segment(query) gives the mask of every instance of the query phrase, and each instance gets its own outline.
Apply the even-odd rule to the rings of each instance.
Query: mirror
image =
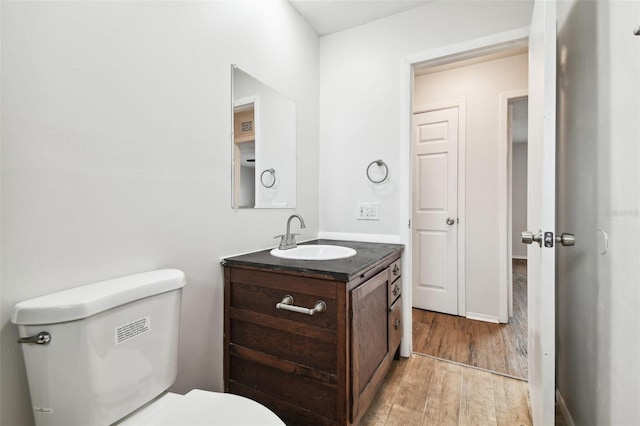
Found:
[[[245,72],[236,66],[232,65],[232,157],[232,208],[294,208],[296,204],[296,106],[293,101]]]

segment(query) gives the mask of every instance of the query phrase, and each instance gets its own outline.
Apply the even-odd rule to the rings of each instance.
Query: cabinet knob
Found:
[[[398,276],[400,272],[400,267],[399,269],[397,264],[395,265],[394,266],[394,267],[392,271],[393,275]]]
[[[396,318],[394,326],[394,329],[398,330],[400,326],[401,322],[400,318]]]
[[[393,292],[392,290],[393,296],[397,296],[400,292],[400,288],[396,283],[394,286]]]

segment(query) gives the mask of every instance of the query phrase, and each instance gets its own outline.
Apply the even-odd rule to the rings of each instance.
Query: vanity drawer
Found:
[[[388,269],[389,271],[389,283],[392,283],[399,278],[400,278],[402,269],[401,259],[398,259],[390,265]]]
[[[388,303],[390,308],[394,302],[401,294],[402,289],[401,272],[402,267],[401,263],[401,259],[399,259],[389,265],[388,270]]]
[[[278,274],[263,273],[254,271],[248,275],[241,270],[231,276],[230,299],[230,308],[234,310],[242,310],[283,320],[292,327],[296,327],[295,323],[305,324],[310,326],[333,330],[337,330],[337,305],[335,284],[325,281]],[[277,304],[282,302],[285,296],[293,297],[292,305],[312,309],[318,301],[323,301],[327,307],[325,311],[313,315],[276,308]]]
[[[389,313],[388,329],[389,343],[389,350],[392,356],[396,352],[401,340],[402,336],[402,299],[400,296],[391,307]]]
[[[233,270],[230,275],[231,283],[228,289],[228,326],[227,331],[230,345],[240,350],[247,349],[249,353],[256,353],[268,355],[261,361],[267,363],[275,357],[299,368],[306,367],[333,374],[337,373],[337,301],[335,297],[335,286],[329,283],[311,278],[291,276],[260,271]],[[327,308],[324,312],[318,312],[313,315],[276,308],[286,295],[293,298],[291,305],[312,309],[320,299]]]
[[[388,286],[388,299],[389,307],[401,296],[402,288],[402,279],[400,278],[391,283],[391,281]]]

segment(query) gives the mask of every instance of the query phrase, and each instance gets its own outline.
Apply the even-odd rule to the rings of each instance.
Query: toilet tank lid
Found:
[[[11,320],[14,324],[27,325],[53,324],[86,318],[109,309],[151,296],[182,288],[186,283],[186,277],[182,271],[175,269],[162,269],[99,282],[78,287],[31,299],[16,304],[13,309]]]

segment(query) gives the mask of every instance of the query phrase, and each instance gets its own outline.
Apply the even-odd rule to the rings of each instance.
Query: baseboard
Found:
[[[397,244],[401,244],[400,235],[380,234],[370,234],[352,233],[330,232],[320,231],[318,234],[318,239],[325,239],[349,241],[370,242]]]
[[[523,260],[527,260],[527,256],[512,255],[512,259]]]
[[[469,319],[476,320],[493,323],[499,323],[499,318],[498,316],[494,316],[483,314],[468,312],[467,312],[465,316]]]
[[[575,424],[562,396],[559,390],[557,388],[556,390],[556,402],[562,414],[567,425],[568,426],[575,426]]]

